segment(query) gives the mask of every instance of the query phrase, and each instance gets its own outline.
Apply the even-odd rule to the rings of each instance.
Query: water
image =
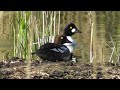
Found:
[[[93,50],[94,60],[98,62],[105,61],[109,61],[111,56],[113,57],[112,58],[112,60],[117,60],[120,48],[120,12],[118,11],[95,11],[97,12],[92,12],[93,16],[92,20],[93,20],[94,27],[93,38]],[[79,57],[81,57],[81,59],[85,61],[89,61],[90,59],[90,38],[91,34],[90,27],[90,20],[89,11],[61,11],[61,19],[60,32],[62,31],[66,24],[67,24],[70,22],[74,22],[76,25],[82,32],[81,34],[77,34],[73,36],[75,39],[77,43],[77,47],[74,52],[75,55]],[[12,54],[10,54],[13,50],[13,36],[12,31],[10,28],[10,17],[13,15],[9,13],[11,12],[0,12],[0,49],[1,53],[0,60],[11,57]],[[114,47],[115,45],[115,52],[111,55],[112,51],[114,50],[110,49]],[[113,42],[110,41],[113,40]],[[114,41],[114,45],[113,43]]]
[[[11,16],[10,12],[6,12],[0,11],[0,60],[6,59],[11,57],[11,55],[13,51],[13,41],[12,30],[10,30],[10,16]]]

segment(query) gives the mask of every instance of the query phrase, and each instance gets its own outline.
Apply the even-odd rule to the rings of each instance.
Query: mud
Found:
[[[120,65],[118,64],[115,65],[111,63],[105,62],[105,64],[102,64],[98,63],[95,65],[87,63],[85,63],[81,61],[74,63],[76,62],[70,62],[72,61],[66,62],[53,62],[37,60],[33,60],[30,65],[27,64],[27,61],[23,59],[17,58],[19,57],[15,57],[5,61],[5,60],[0,62],[0,79],[26,79],[26,77],[28,74],[29,73],[30,77],[30,79],[120,79]],[[29,65],[30,71],[28,73],[27,69],[28,67]]]

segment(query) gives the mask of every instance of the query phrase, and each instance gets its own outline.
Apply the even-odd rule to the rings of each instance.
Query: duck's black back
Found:
[[[37,54],[41,59],[45,60],[54,61],[58,60],[56,61],[68,61],[69,60],[71,55],[69,49],[65,46],[61,44],[49,43],[47,43],[43,45],[39,48],[41,49],[39,49],[34,53]]]

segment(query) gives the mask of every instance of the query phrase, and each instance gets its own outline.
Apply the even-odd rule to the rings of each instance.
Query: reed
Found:
[[[58,35],[60,32],[60,21],[61,17],[60,19],[60,13],[62,12],[59,11],[58,23]]]
[[[26,59],[28,55],[28,51],[30,48],[28,47],[28,43],[29,44],[32,45],[32,50],[30,51],[35,51],[37,49],[42,45],[47,42],[52,42],[52,38],[53,39],[55,35],[59,34],[60,24],[60,11],[42,11],[38,12],[37,10],[37,12],[31,11],[16,11],[18,12],[14,12],[13,22],[12,26],[14,38],[14,56],[21,57],[19,58],[24,58]],[[30,43],[30,39],[29,41],[30,36],[29,36],[31,32],[31,29],[28,27],[31,27],[32,24],[33,29],[32,36],[31,36],[33,41],[32,42],[31,44]],[[34,19],[30,20],[30,18],[31,17]],[[58,28],[57,30],[55,29]],[[58,19],[57,17],[58,15]]]
[[[93,61],[94,56],[93,55],[93,26],[94,24],[92,18],[93,18],[92,11],[89,12],[90,21],[89,19],[90,27],[91,34],[90,39],[90,63],[94,62]]]
[[[27,48],[28,46],[26,61],[27,59],[27,63],[26,74],[26,79],[30,79],[30,74],[31,76],[30,72],[31,68],[31,62],[32,58],[31,54],[32,50],[32,44],[34,39],[33,34],[33,30],[34,30],[32,26],[35,24],[32,22],[33,18],[32,16],[32,12],[28,12],[30,13],[28,24],[29,27],[28,28],[29,31],[28,32],[27,39],[28,37],[28,41]],[[31,22],[31,23],[30,24],[30,22]]]
[[[31,53],[35,51],[37,49],[42,45],[46,43],[47,42],[54,42],[52,41],[55,35],[59,34],[60,24],[60,11],[29,11],[16,11],[18,12],[14,12],[13,19],[12,27],[13,31],[14,41],[14,57],[18,57],[26,59],[27,61],[26,77],[27,79],[30,78],[30,74],[31,60],[38,59],[33,56],[31,56]]]
[[[109,62],[114,63],[115,64],[119,62],[119,53],[117,43],[114,42],[112,37],[110,33],[110,37],[111,41],[113,47],[111,47],[111,46],[107,44],[110,48],[112,51],[111,55],[110,56]]]

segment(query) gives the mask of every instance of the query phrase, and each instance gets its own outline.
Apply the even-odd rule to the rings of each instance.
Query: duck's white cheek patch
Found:
[[[73,33],[77,30],[74,28],[70,31]]]

